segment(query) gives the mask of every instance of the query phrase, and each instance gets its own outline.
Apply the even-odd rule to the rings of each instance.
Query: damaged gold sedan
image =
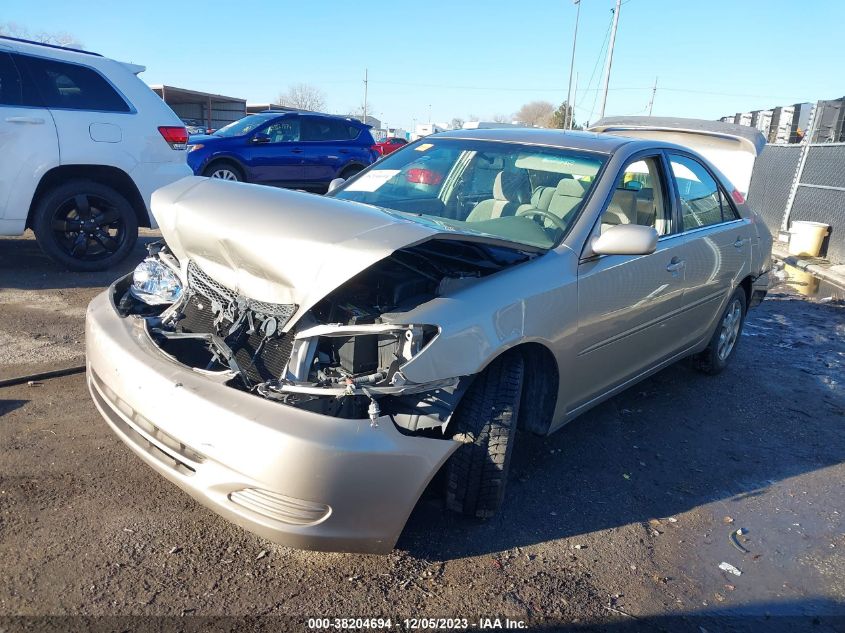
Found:
[[[714,167],[689,149],[668,143],[601,135],[533,130],[483,130],[437,135],[396,152],[324,196],[190,177],[155,192],[152,207],[164,238],[137,269],[90,303],[87,321],[88,383],[96,405],[116,433],[149,465],[221,515],[275,542],[308,549],[385,552],[393,547],[418,497],[442,466],[447,507],[471,516],[490,517],[501,505],[517,428],[544,435],[638,380],[687,355],[709,373],[723,369],[736,347],[746,309],[762,299],[768,286],[770,236],[739,193]]]

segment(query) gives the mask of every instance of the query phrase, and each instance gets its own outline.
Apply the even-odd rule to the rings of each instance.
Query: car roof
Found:
[[[325,113],[306,110],[299,110],[295,109],[289,110],[278,110],[268,109],[268,110],[252,113],[256,115],[261,115],[270,117],[275,116],[281,116],[293,114],[298,115],[305,115],[324,118],[328,118],[342,120],[348,122],[364,125],[361,121],[352,117],[340,115],[334,115]]]
[[[437,133],[435,138],[448,138],[507,142],[540,145],[565,149],[583,150],[609,154],[615,153],[621,146],[638,142],[634,139],[597,133],[556,129],[538,128],[525,128],[513,127],[511,128],[474,129],[455,130]]]
[[[88,56],[104,57],[97,53],[76,48],[41,42],[20,38],[10,36],[0,35],[0,44],[6,43],[9,47],[19,50],[30,51],[41,49],[45,48],[72,53],[76,53]]]

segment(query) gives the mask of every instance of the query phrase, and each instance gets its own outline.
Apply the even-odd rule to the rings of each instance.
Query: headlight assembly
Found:
[[[150,305],[172,304],[182,296],[182,284],[176,272],[156,258],[149,257],[140,263],[133,272],[133,282],[129,292],[139,300]]]

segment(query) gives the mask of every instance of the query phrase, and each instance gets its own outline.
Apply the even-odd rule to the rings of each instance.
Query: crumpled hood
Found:
[[[184,273],[188,261],[192,260],[213,279],[248,298],[278,304],[297,304],[302,311],[308,309],[341,284],[398,249],[446,232],[361,204],[276,188],[197,177],[188,177],[155,191],[152,197],[152,212],[169,247],[180,262]]]

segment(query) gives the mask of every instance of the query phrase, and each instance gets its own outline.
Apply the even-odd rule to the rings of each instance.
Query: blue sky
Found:
[[[375,0],[291,2],[254,0],[248,3],[145,0],[131,3],[81,0],[4,0],[0,22],[15,22],[32,31],[68,31],[88,49],[122,60],[145,64],[143,80],[241,97],[251,102],[270,102],[290,84],[306,82],[325,91],[329,111],[347,112],[363,102],[363,69],[369,68],[371,111],[392,126],[411,127],[413,121],[434,121],[512,113],[528,101],[542,99],[558,104],[566,97],[575,10],[571,0],[457,2],[437,0],[403,2]],[[659,79],[653,114],[706,118],[803,101],[838,98],[845,93],[842,71],[845,52],[834,38],[809,32],[845,22],[845,2],[834,0],[791,1],[783,0],[624,0],[621,11],[606,114],[644,114],[656,75]],[[576,120],[596,119],[604,56],[599,56],[608,32],[615,0],[583,0],[576,58],[579,76]]]

